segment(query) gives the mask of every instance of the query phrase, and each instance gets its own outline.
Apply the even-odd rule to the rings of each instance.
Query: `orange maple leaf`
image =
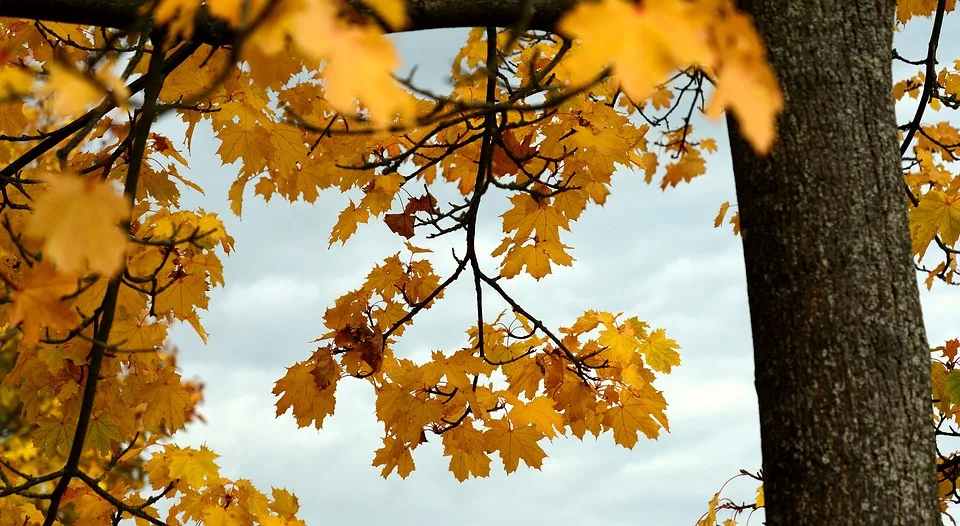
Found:
[[[539,470],[546,455],[537,442],[544,438],[544,434],[536,429],[534,425],[518,426],[513,426],[503,418],[492,422],[484,434],[484,438],[492,450],[497,450],[503,462],[506,473],[511,473],[517,470],[520,459],[529,466]]]
[[[128,236],[119,228],[120,221],[128,218],[131,210],[127,201],[117,194],[111,185],[94,178],[83,178],[68,174],[48,177],[49,188],[35,200],[33,214],[30,218],[25,231],[28,236],[44,239],[43,252],[57,267],[69,273],[80,274],[87,265],[92,271],[111,276],[122,269]]]
[[[59,330],[71,330],[81,323],[81,317],[67,304],[60,299],[75,292],[78,284],[76,277],[65,274],[58,273],[54,267],[46,262],[41,262],[28,271],[24,276],[16,290],[12,293],[13,303],[8,319],[10,326],[22,322],[23,338],[22,344],[28,348],[38,343],[40,326],[46,326]]]

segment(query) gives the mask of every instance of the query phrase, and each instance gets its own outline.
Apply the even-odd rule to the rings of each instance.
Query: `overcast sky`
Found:
[[[248,191],[241,220],[230,214],[225,195],[237,168],[221,165],[209,127],[198,126],[187,176],[205,187],[206,197],[185,194],[183,205],[219,212],[236,242],[236,253],[224,259],[226,288],[213,290],[209,309],[201,318],[211,337],[205,347],[188,326],[174,329],[171,341],[181,350],[179,363],[186,377],[197,377],[206,383],[205,424],[194,425],[175,439],[181,445],[206,444],[218,453],[223,476],[250,479],[264,492],[277,485],[296,492],[301,502],[300,517],[310,524],[366,524],[421,525],[426,520],[456,519],[459,524],[578,524],[692,526],[715,491],[740,469],[757,470],[761,460],[746,287],[740,240],[727,228],[713,229],[713,220],[722,201],[736,201],[725,130],[721,124],[700,125],[701,137],[713,136],[721,149],[708,160],[708,174],[664,193],[638,173],[618,172],[607,205],[588,209],[565,239],[577,261],[572,269],[562,268],[544,280],[512,279],[505,284],[513,296],[553,327],[569,323],[588,308],[628,313],[666,331],[681,344],[682,366],[655,383],[667,399],[671,430],[656,441],[641,440],[632,451],[616,446],[610,436],[584,440],[558,438],[544,446],[549,456],[540,471],[524,467],[507,477],[495,458],[491,477],[458,483],[450,473],[436,438],[415,450],[416,471],[406,479],[382,479],[371,463],[384,429],[374,418],[374,396],[368,383],[347,378],[339,384],[336,415],[327,420],[323,430],[298,429],[291,415],[275,418],[271,388],[288,366],[309,356],[323,330],[321,315],[339,295],[358,286],[373,265],[402,248],[401,239],[380,223],[362,226],[346,246],[326,250],[329,233],[347,198],[331,191],[312,205],[274,200],[268,205]],[[449,289],[440,307],[420,313],[397,347],[398,354],[422,359],[430,349],[456,350],[468,344],[464,332],[475,320],[472,285],[460,284]],[[397,36],[407,69],[417,63],[419,84],[439,88],[465,33],[457,31],[437,31]],[[956,336],[957,293],[942,286],[922,295],[928,334],[932,346]],[[502,236],[495,206],[480,224],[481,246],[488,254]],[[923,23],[897,41],[900,51],[922,57]],[[756,483],[744,479],[727,488],[726,496],[751,501]],[[944,34],[960,34],[955,16]],[[450,271],[449,260],[439,270]]]

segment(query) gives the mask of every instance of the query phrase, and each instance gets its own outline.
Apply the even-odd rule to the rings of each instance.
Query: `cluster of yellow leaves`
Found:
[[[161,491],[169,480],[193,479],[177,467],[175,452],[158,453],[162,458],[145,470],[143,453],[199,417],[196,407],[202,399],[202,384],[182,379],[166,342],[169,326],[176,320],[189,322],[204,337],[198,311],[208,307],[210,287],[223,285],[223,268],[215,249],[231,252],[233,241],[215,214],[176,210],[180,194],[177,182],[199,191],[200,187],[178,175],[176,166],[188,163],[166,137],[152,133],[140,170],[140,182],[133,196],[122,196],[119,189],[127,178],[128,157],[108,157],[131,133],[129,124],[106,117],[94,122],[88,134],[61,163],[51,156],[42,157],[17,174],[23,182],[4,182],[4,206],[0,218],[5,227],[0,238],[0,276],[3,282],[0,310],[0,417],[12,432],[0,440],[4,487],[25,483],[24,474],[39,476],[62,469],[75,438],[96,328],[102,323],[108,282],[123,275],[112,318],[80,464],[87,476],[102,479],[111,496],[130,507],[145,503],[140,494],[145,473]],[[0,105],[0,133],[12,135],[48,132],[95,105],[123,108],[128,91],[110,72],[116,64],[109,56],[96,71],[82,72],[75,67],[87,53],[67,45],[53,53],[46,37],[56,34],[81,46],[104,45],[99,31],[63,25],[4,21],[0,33],[8,64],[0,67],[4,93]],[[231,483],[216,477],[195,488],[178,481],[179,506],[191,506],[187,512],[214,525],[217,517],[196,514],[227,512],[220,524],[234,523],[246,516],[223,504],[224,497],[264,524],[296,524],[292,496],[275,493],[273,503],[241,481]],[[60,504],[69,519],[80,525],[107,523],[117,508],[80,479],[73,479]],[[0,521],[16,520],[18,525],[42,523],[43,502],[14,496],[0,499]],[[35,145],[27,140],[0,143],[0,163],[7,165]],[[30,488],[40,493],[52,491],[56,478]],[[89,166],[106,167],[92,172]]]
[[[750,503],[746,502],[739,504],[733,502],[728,499],[721,499],[721,494],[728,483],[734,479],[732,478],[726,482],[719,492],[715,493],[708,503],[707,510],[697,523],[697,526],[715,526],[719,524],[722,526],[738,526],[737,518],[740,514],[747,512],[747,519],[751,516],[752,512],[765,506],[763,487],[762,485],[757,488],[754,502]],[[724,519],[722,523],[718,523],[718,514],[732,510],[732,516]],[[745,475],[742,473],[734,477],[735,478]]]
[[[284,0],[275,2],[234,0],[161,0],[154,11],[158,23],[172,23],[171,38],[190,35],[198,8],[204,3],[212,15],[228,22],[234,29],[245,30],[254,20],[263,19],[246,41],[243,57],[272,69],[273,74],[281,73],[271,61],[286,61],[291,47],[315,72],[322,61],[325,86],[325,99],[336,108],[348,114],[355,114],[357,98],[363,102],[373,123],[384,124],[392,122],[399,116],[402,120],[411,118],[413,109],[410,97],[390,75],[398,64],[396,52],[380,30],[372,23],[357,24],[348,22],[339,12],[343,9],[353,9],[347,4],[330,0]],[[367,4],[393,28],[401,28],[406,22],[405,5],[402,0],[378,0]],[[354,21],[361,20],[362,14],[354,11]]]
[[[0,66],[0,100],[4,101],[4,111],[0,111],[0,125],[5,129],[4,133],[13,132],[16,128],[25,127],[28,121],[39,117],[35,108],[23,106],[22,98],[35,95],[42,116],[56,122],[65,117],[74,117],[109,99],[112,107],[126,108],[129,91],[122,79],[115,74],[117,63],[115,57],[108,57],[96,70],[80,71],[75,65],[83,55],[78,46],[91,47],[104,44],[104,36],[91,30],[65,24],[50,23],[38,28],[26,21],[13,20],[7,27],[8,31],[4,39],[4,51]],[[58,48],[56,59],[45,39],[55,35],[70,39],[77,47]],[[42,63],[44,72],[39,72]]]
[[[932,395],[934,414],[934,421],[938,429],[950,429],[960,425],[960,358],[960,339],[954,338],[932,349],[931,373]],[[949,472],[939,473],[938,482],[938,489],[940,497],[940,508],[942,513],[948,513],[949,503],[953,501],[953,493],[955,489],[955,473],[952,477]],[[950,454],[938,455],[937,460],[938,465],[958,455],[960,451],[955,451]]]
[[[621,0],[604,0],[594,3],[580,3],[558,23],[558,30],[577,39],[580,45],[567,60],[571,81],[576,84],[588,84],[606,65],[611,65],[617,85],[633,100],[645,100],[672,71],[692,65],[703,67],[717,79],[717,91],[707,113],[716,117],[725,108],[731,109],[740,121],[743,135],[758,151],[767,152],[772,145],[775,133],[775,119],[783,104],[776,78],[764,59],[764,49],[749,17],[737,11],[731,0],[700,0],[689,2],[670,0],[647,0],[637,3]]]
[[[960,178],[956,178],[950,166],[954,161],[956,145],[960,144],[960,130],[950,122],[942,121],[935,124],[922,124],[912,148],[915,161],[905,175],[905,183],[919,202],[910,209],[910,224],[914,253],[922,260],[936,237],[948,247],[954,246],[960,236]],[[960,61],[956,61],[951,68],[942,68],[937,79],[943,86],[942,95],[948,97],[960,97]],[[956,258],[949,258],[949,262],[944,260],[929,273],[928,288],[936,275],[941,274],[950,283],[955,272]],[[935,98],[930,103],[932,108],[939,100]],[[896,94],[902,95],[913,92],[905,90]]]
[[[538,442],[570,433],[582,439],[586,433],[612,432],[617,443],[630,449],[641,434],[654,439],[667,424],[665,399],[652,385],[655,372],[666,373],[680,362],[676,342],[666,337],[663,329],[653,330],[635,318],[623,319],[606,312],[587,311],[573,326],[561,329],[562,347],[540,335],[519,340],[501,318],[483,328],[483,346],[476,326],[467,332],[473,346],[448,354],[435,350],[427,363],[419,364],[393,354],[391,336],[401,333],[406,314],[425,302],[440,281],[421,259],[402,263],[397,254],[372,270],[362,288],[341,296],[323,317],[329,332],[320,339],[329,342],[309,359],[292,366],[276,384],[278,416],[291,409],[299,425],[321,427],[326,416],[334,414],[337,381],[346,376],[367,378],[377,394],[376,411],[385,428],[383,447],[376,452],[374,466],[380,466],[385,477],[394,472],[405,478],[415,467],[411,451],[428,440],[428,433],[442,436],[444,455],[450,457],[450,469],[458,480],[490,475],[490,455],[498,454],[507,473],[517,470],[520,462],[539,469],[545,454]],[[533,335],[533,327],[525,317],[514,312],[516,329]],[[491,379],[497,370],[505,376],[505,383]]]
[[[916,17],[929,17],[937,10],[938,0],[898,0],[896,12],[897,23],[904,24]],[[953,12],[956,8],[956,0],[947,0],[945,3],[945,12]]]
[[[145,466],[152,487],[159,492],[170,485],[173,489],[172,495],[179,498],[178,503],[169,509],[165,523],[172,526],[201,523],[212,526],[226,525],[305,526],[304,522],[295,517],[299,507],[298,498],[284,489],[273,488],[271,497],[266,496],[255,488],[248,480],[242,479],[234,481],[220,476],[218,466],[215,461],[218,456],[203,445],[198,449],[166,445],[153,454]]]

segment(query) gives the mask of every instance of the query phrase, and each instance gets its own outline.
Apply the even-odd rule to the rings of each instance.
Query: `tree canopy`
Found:
[[[438,438],[455,480],[487,476],[497,456],[508,474],[523,465],[540,468],[545,438],[609,434],[626,449],[669,428],[666,401],[654,382],[680,364],[679,346],[666,328],[650,327],[638,313],[616,313],[588,303],[582,315],[556,328],[541,321],[535,305],[521,305],[510,293],[510,279],[522,274],[538,279],[575,262],[565,234],[591,205],[604,205],[615,169],[635,170],[667,190],[706,173],[705,153],[717,150],[716,140],[694,130],[694,116],[729,114],[755,153],[762,156],[776,146],[776,120],[786,103],[754,22],[729,0],[602,0],[597,2],[370,0],[41,0],[0,5],[0,126],[0,260],[3,381],[0,393],[0,525],[104,524],[132,517],[140,524],[300,524],[293,493],[221,477],[213,450],[178,446],[168,439],[197,418],[203,387],[181,378],[167,333],[172,324],[186,323],[205,339],[202,317],[212,288],[224,286],[222,256],[232,252],[234,241],[216,213],[180,208],[181,192],[204,190],[177,170],[188,165],[193,132],[199,124],[213,127],[219,159],[237,171],[228,195],[233,213],[242,215],[245,188],[262,198],[315,203],[322,190],[355,194],[329,234],[328,245],[345,244],[364,225],[381,222],[396,235],[397,253],[370,266],[368,275],[326,309],[313,353],[290,366],[274,387],[277,415],[292,412],[299,426],[319,428],[334,411],[340,382],[365,382],[376,395],[376,416],[383,424],[383,444],[373,457],[383,476],[407,476],[415,469],[414,452],[429,436]],[[953,284],[960,225],[955,159],[960,133],[949,121],[925,124],[925,111],[960,107],[960,61],[938,67],[937,48],[942,20],[952,1],[902,0],[896,23],[933,16],[929,56],[915,61],[917,76],[892,86],[895,99],[917,99],[915,117],[901,127],[905,207],[909,206],[914,255],[928,285]],[[436,350],[428,362],[416,363],[393,350],[420,313],[442,303],[446,288],[459,279],[473,285],[477,318],[461,348]],[[397,54],[386,35],[396,31],[475,26],[453,63],[450,91],[436,94],[397,70]],[[933,350],[934,420],[941,435],[956,435],[958,339]],[[483,266],[476,241],[478,216],[492,193],[508,199],[494,269]],[[958,456],[943,454],[939,461],[941,501],[957,500]],[[714,524],[718,510],[744,511],[764,505],[761,490],[755,503],[738,506],[714,496],[702,524]],[[452,254],[432,253],[417,240],[445,236],[462,240]],[[154,127],[160,118],[177,119],[187,127],[184,136],[166,137]],[[717,221],[740,233],[735,204],[719,203]],[[452,273],[436,272],[439,257],[456,262]],[[490,312],[483,298],[494,298],[503,308]]]

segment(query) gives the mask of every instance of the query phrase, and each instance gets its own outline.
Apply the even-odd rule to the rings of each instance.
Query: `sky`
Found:
[[[210,127],[198,126],[185,176],[204,186],[207,196],[185,193],[182,206],[218,212],[236,241],[236,251],[224,260],[226,288],[213,290],[209,309],[200,316],[210,336],[205,346],[189,327],[177,327],[170,335],[184,376],[205,382],[204,424],[194,424],[175,438],[178,445],[207,445],[218,453],[222,476],[248,479],[265,492],[273,485],[295,491],[301,503],[300,517],[312,526],[334,523],[420,525],[426,520],[456,520],[460,525],[544,523],[672,526],[694,526],[714,492],[741,469],[756,471],[761,464],[747,293],[740,240],[726,227],[716,230],[712,224],[722,201],[736,201],[725,127],[700,120],[699,136],[716,138],[720,150],[708,158],[706,175],[663,193],[657,184],[645,185],[642,173],[618,172],[606,205],[589,208],[565,239],[577,261],[572,268],[561,268],[546,279],[516,278],[505,282],[509,292],[550,326],[568,324],[588,308],[633,314],[655,327],[662,327],[681,345],[682,366],[655,382],[667,398],[670,430],[655,441],[641,439],[632,451],[615,445],[609,434],[596,439],[559,438],[543,444],[548,456],[540,471],[524,467],[507,477],[495,458],[490,478],[455,481],[436,437],[414,451],[416,470],[405,481],[394,475],[385,481],[371,463],[384,429],[374,418],[374,395],[368,383],[348,378],[339,383],[336,414],[321,429],[298,429],[290,413],[276,417],[271,389],[287,367],[309,356],[323,331],[322,313],[339,295],[358,286],[373,265],[402,248],[402,240],[379,222],[363,226],[346,245],[326,249],[329,233],[348,196],[324,193],[314,205],[274,200],[268,204],[248,190],[241,219],[229,212],[226,196],[237,167],[220,165]],[[464,331],[475,322],[472,285],[466,281],[451,286],[441,304],[421,313],[396,347],[397,354],[422,360],[432,348],[454,351],[468,344]],[[406,69],[417,63],[416,81],[423,86],[439,90],[465,33],[456,29],[395,35]],[[930,345],[956,337],[957,293],[941,286],[921,293]],[[481,252],[489,253],[501,238],[497,206],[483,214],[478,230]],[[898,50],[923,56],[923,23],[898,37]],[[751,502],[757,482],[742,478],[727,487],[723,495]],[[949,17],[945,34],[960,34],[957,17]],[[452,262],[438,259],[440,275],[452,268]]]

